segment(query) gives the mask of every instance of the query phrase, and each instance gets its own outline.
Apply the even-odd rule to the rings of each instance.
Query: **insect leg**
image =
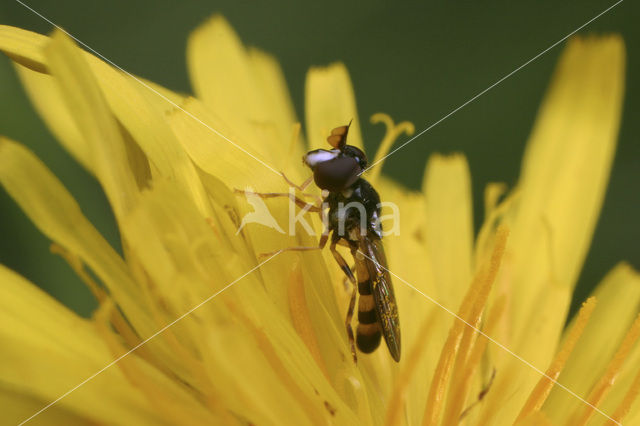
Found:
[[[239,194],[242,193],[254,195],[267,199],[267,198],[288,197],[292,201],[296,203],[299,207],[311,212],[319,212],[323,211],[321,207],[310,203],[308,203],[291,193],[260,193],[249,191],[234,189],[234,192]]]
[[[307,188],[312,181],[313,180],[313,176],[311,176],[301,184],[297,185],[294,183],[289,179],[287,177],[282,171],[281,174],[284,179],[287,183],[289,185],[297,189],[302,192],[303,191]]]
[[[343,280],[343,284],[345,291],[348,291],[351,286],[351,283],[349,279],[345,276]],[[352,272],[353,274],[356,270],[356,266],[354,264],[350,269]]]
[[[347,263],[340,253],[336,249],[336,242],[332,242],[330,249],[332,254],[342,270],[350,281],[354,284],[356,283],[356,279],[353,274],[352,270]]]
[[[489,391],[492,385],[495,378],[496,373],[496,369],[494,368],[488,383],[484,387],[479,393],[476,400],[469,406],[460,414],[459,421],[461,421],[468,415],[472,408],[481,403],[484,398]]]
[[[286,247],[282,249],[273,252],[263,253],[259,255],[262,258],[266,257],[270,257],[278,253],[289,251],[305,251],[320,250],[325,247],[328,240],[328,233],[323,233],[321,237],[317,246],[296,246]]]
[[[357,293],[356,280],[346,261],[336,249],[336,241],[333,241],[330,247],[330,250],[336,260],[349,279],[352,284],[352,292],[345,322],[348,338],[354,362],[357,363],[357,357],[355,343],[355,337],[352,326],[351,324],[355,307],[356,295]]]
[[[310,184],[313,180],[313,176],[311,176],[305,180],[302,184],[298,185],[294,183],[289,179],[287,177],[282,171],[281,174],[288,185],[295,188],[300,191],[302,196],[305,197],[313,198],[319,203],[316,205],[321,206],[323,202],[323,198],[317,195],[303,192]]]

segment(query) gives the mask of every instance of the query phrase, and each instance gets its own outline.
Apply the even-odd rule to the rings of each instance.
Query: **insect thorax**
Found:
[[[329,230],[333,232],[333,239],[336,240],[343,238],[352,243],[357,243],[361,234],[372,236],[376,236],[381,239],[381,229],[379,221],[380,213],[380,200],[379,196],[373,187],[363,178],[360,178],[348,188],[339,192],[331,192],[326,199],[329,209]]]

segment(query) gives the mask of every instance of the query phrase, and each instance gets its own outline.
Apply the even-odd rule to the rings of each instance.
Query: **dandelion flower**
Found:
[[[223,17],[213,17],[192,34],[186,54],[196,97],[185,96],[117,70],[79,48],[59,30],[49,37],[1,25],[0,49],[11,58],[33,104],[58,140],[101,184],[113,209],[122,241],[121,254],[104,240],[57,178],[24,145],[0,138],[0,183],[93,292],[100,305],[90,319],[82,319],[13,271],[0,266],[0,398],[4,423],[31,421],[46,424],[227,424],[450,425],[565,424],[640,423],[640,407],[635,400],[640,389],[637,306],[640,301],[640,276],[625,263],[615,266],[565,330],[564,324],[573,290],[599,214],[615,149],[623,95],[624,48],[619,36],[575,38],[567,44],[529,140],[518,184],[507,194],[504,184],[488,184],[485,194],[485,221],[474,239],[469,169],[462,154],[432,156],[427,164],[422,191],[410,191],[379,175],[379,167],[368,172],[384,200],[395,202],[401,213],[401,232],[384,240],[401,316],[404,351],[399,364],[382,348],[353,362],[343,322],[350,292],[330,254],[324,252],[282,253],[264,260],[259,254],[289,246],[317,244],[301,223],[287,230],[289,214],[299,214],[287,199],[264,200],[282,231],[251,222],[237,233],[240,221],[253,207],[232,190],[251,186],[262,193],[288,190],[277,170],[298,182],[308,177],[298,159],[306,150],[323,147],[329,131],[353,118],[348,143],[361,147],[360,121],[347,71],[341,63],[309,71],[306,86],[306,136],[302,136],[279,66],[270,55],[243,46]],[[401,133],[414,131],[409,123],[395,124],[387,115],[375,114],[374,121],[386,124],[387,134],[376,157],[381,159]],[[319,235],[319,219],[307,218]]]

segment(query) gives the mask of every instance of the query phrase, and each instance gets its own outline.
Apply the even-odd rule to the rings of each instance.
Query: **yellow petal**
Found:
[[[217,178],[228,186],[227,190],[232,189],[243,190],[247,188],[259,192],[286,192],[288,188],[281,176],[250,157],[238,147],[233,145],[193,120],[178,109],[169,116],[170,125],[192,159],[201,169]],[[268,211],[280,228],[276,230],[260,224],[249,223],[242,231],[248,238],[255,253],[267,253],[291,246],[317,246],[317,237],[311,236],[303,229],[295,229],[296,238],[287,237],[289,221],[297,213],[287,198],[265,200]],[[184,109],[203,120],[208,125],[227,133],[227,129],[209,113],[202,103],[195,99],[190,99],[184,104]],[[284,310],[288,310],[289,303],[285,285],[280,284],[283,277],[277,268],[272,271],[270,265],[264,269],[271,272],[274,279],[265,279],[266,285],[279,296],[274,298]],[[256,206],[249,205],[250,197],[240,193],[236,197],[241,208],[238,212],[236,227],[241,225],[240,220],[248,213],[252,213]],[[325,272],[316,274],[315,280],[325,279],[320,288],[322,293],[333,300],[332,287],[326,285],[326,270],[321,263],[315,267]],[[275,264],[288,263],[293,253],[289,253],[281,260],[276,260]],[[322,259],[319,253],[303,254],[308,259]],[[217,190],[212,193],[218,198],[220,191]],[[262,199],[257,199],[258,204],[262,205]],[[333,305],[331,310],[335,309],[335,299]]]
[[[637,398],[640,394],[640,354],[640,345],[636,342],[623,366],[614,378],[614,382],[612,387],[608,392],[605,399],[597,406],[603,411],[610,414],[612,418],[624,424],[634,424],[638,422],[633,420],[640,414],[640,405]],[[608,420],[608,425],[614,424],[612,420]],[[630,328],[627,335],[631,332]]]
[[[25,59],[17,60],[16,68],[23,84],[32,102],[56,137],[75,158],[92,173],[96,173],[93,166],[91,149],[78,127],[54,78],[49,75],[24,66],[25,61],[39,64],[34,68],[49,71],[46,56],[41,53],[50,41],[49,37],[12,27],[0,26],[0,49],[13,58],[17,55]],[[170,133],[156,117],[149,117],[152,106],[159,117],[182,102],[183,97],[147,80],[119,72],[87,52],[80,51],[96,76],[96,81],[100,86],[112,111],[117,114],[120,121],[127,124],[128,130],[138,137],[140,124],[149,130],[139,142],[154,162],[166,167],[161,170],[171,176],[162,157],[177,155],[173,172],[180,178],[180,171],[185,169],[182,162],[176,160],[181,157],[175,151],[165,155],[164,150],[171,149],[164,144],[154,144],[149,141],[153,133],[165,135],[163,140],[170,139]],[[121,101],[124,97],[126,101],[132,101],[135,105]],[[162,137],[155,136],[156,140]]]
[[[246,126],[248,117],[259,118],[259,114],[254,97],[257,92],[244,46],[225,18],[219,15],[215,15],[202,24],[190,35],[187,48],[187,58],[191,81],[196,94],[210,109],[233,127],[242,128]]]
[[[123,346],[118,335],[114,333],[109,320],[115,308],[111,302],[107,302],[101,305],[95,315],[96,328],[117,361],[115,365],[129,380],[131,387],[142,391],[156,411],[166,422],[172,424],[181,423],[193,425],[206,425],[220,423],[220,418],[226,417],[220,414],[220,410],[209,411],[205,404],[207,395],[200,389],[187,382],[176,380],[177,370],[170,371],[166,375],[157,369],[158,364],[152,366],[138,356],[138,350],[131,352]],[[176,330],[164,330],[160,336],[144,344],[164,339]],[[194,388],[202,392],[194,395]],[[187,360],[183,357],[183,361],[186,365]],[[148,345],[144,350],[149,350]]]
[[[430,381],[439,358],[439,350],[445,342],[452,322],[452,316],[437,305],[441,289],[433,278],[431,258],[426,246],[426,218],[424,214],[424,195],[419,192],[410,192],[404,187],[381,176],[376,186],[383,201],[391,201],[396,204],[400,213],[399,223],[383,222],[383,228],[387,231],[391,231],[393,225],[400,225],[398,236],[393,234],[385,236],[383,240],[388,259],[390,271],[399,273],[398,277],[392,277],[401,323],[403,345],[407,350],[400,363],[400,371],[396,371],[390,366],[388,354],[383,350],[376,351],[378,357],[372,373],[377,381],[375,387],[385,390],[398,389],[394,392],[405,392],[406,398],[400,418],[406,417],[408,424],[417,424],[421,421],[429,389],[424,385],[425,381]],[[423,356],[411,371],[412,377],[421,379],[411,379],[408,384],[399,385],[400,389],[396,388],[397,381],[402,377],[402,369],[407,367],[413,349],[427,343]],[[428,342],[425,343],[419,326],[426,322],[433,323],[430,328]],[[381,415],[388,416],[391,422],[398,413],[383,411]],[[383,208],[383,215],[391,213]],[[399,396],[394,396],[394,404]]]
[[[620,36],[575,38],[570,40],[562,56],[528,142],[518,187],[520,195],[512,214],[513,239],[511,243],[513,254],[514,282],[518,283],[514,288],[513,311],[523,313],[517,316],[514,333],[519,333],[523,324],[529,323],[537,307],[530,304],[552,280],[556,285],[573,288],[588,249],[607,185],[620,122],[624,82],[625,52]]]
[[[318,341],[313,328],[309,314],[309,310],[304,289],[304,282],[302,272],[298,263],[290,274],[289,297],[290,309],[294,327],[314,358],[319,367],[328,378],[328,373],[318,345]]]
[[[616,401],[617,403],[615,411],[612,417],[614,421],[620,422],[624,420],[631,410],[633,405],[637,400],[640,393],[640,371],[638,371],[622,400]],[[636,405],[635,409],[636,413],[640,413],[640,411]],[[637,366],[637,359],[635,359],[632,365]],[[610,421],[607,426],[615,424],[613,421]]]
[[[623,340],[619,345],[614,355],[607,365],[605,371],[597,382],[593,386],[586,399],[589,405],[578,407],[571,417],[571,423],[580,426],[584,425],[593,417],[605,396],[610,392],[611,388],[617,381],[617,379],[620,375],[621,370],[640,336],[640,314],[629,329]],[[599,413],[603,411],[599,409]]]
[[[159,179],[150,190],[143,193],[138,206],[122,221],[121,229],[128,248],[128,257],[137,272],[136,276],[143,286],[138,303],[149,308],[157,330],[172,322],[251,269],[246,258],[246,246],[243,251],[240,245],[231,247],[231,243],[221,235],[222,231],[212,229],[207,222],[199,213],[194,201],[181,191],[175,181]],[[149,351],[161,354],[162,364],[191,387],[199,389],[205,381],[199,348],[202,344],[202,332],[199,328],[203,309],[192,314],[196,320],[182,320],[164,332],[162,338],[154,339],[144,345]],[[217,305],[216,320],[228,313],[223,306]]]
[[[371,412],[369,399],[375,396],[369,383],[365,386],[365,375],[361,374],[351,363],[345,363],[349,353],[346,342],[332,342],[331,346],[323,348],[323,358],[328,366],[331,382],[327,381],[322,369],[315,361],[304,342],[300,339],[290,320],[279,312],[274,304],[267,303],[267,297],[258,290],[245,287],[239,298],[249,309],[244,311],[253,318],[234,311],[234,317],[240,317],[247,326],[266,360],[271,367],[263,370],[272,371],[281,377],[277,381],[285,386],[291,394],[302,391],[311,396],[306,399],[294,397],[300,407],[311,414],[311,418],[315,417],[312,412],[318,410],[310,406],[320,406],[325,417],[334,421],[338,424],[352,424],[355,420],[354,413],[366,422]],[[314,324],[315,330],[333,327],[332,321],[325,321],[322,325]],[[272,379],[261,375],[255,375],[257,380],[265,380],[262,386],[268,386]],[[232,356],[235,362],[242,364],[241,360],[235,359],[235,350],[224,356]],[[339,354],[338,359],[325,356],[326,352]],[[321,307],[316,295],[309,302]],[[265,396],[260,392],[252,396],[259,399]],[[279,417],[285,418],[288,412],[285,408]],[[344,334],[344,327],[340,327],[339,333]],[[280,364],[287,365],[287,370],[281,368]],[[269,336],[269,346],[264,336]],[[265,323],[264,318],[270,318]],[[276,410],[274,405],[270,410]]]
[[[548,93],[542,105],[526,150],[521,177],[514,191],[516,195],[503,219],[513,232],[502,273],[498,280],[511,295],[508,307],[511,318],[509,336],[503,343],[542,372],[547,368],[557,348],[555,344],[541,345],[537,342],[556,342],[563,328],[572,292],[586,253],[601,206],[615,148],[621,112],[624,80],[624,46],[619,36],[575,38],[570,41],[561,58]],[[501,369],[511,375],[502,388],[500,376],[496,381],[497,395],[510,394],[513,401],[498,412],[498,422],[512,422],[540,376],[523,366],[520,361],[512,357]]]
[[[190,36],[187,48],[187,57],[191,80],[197,95],[207,105],[208,109],[230,127],[241,141],[249,141],[256,154],[265,159],[272,165],[279,164],[282,154],[286,152],[290,122],[291,116],[279,109],[286,105],[282,94],[274,95],[274,89],[285,84],[272,64],[266,64],[265,56],[254,55],[250,56],[229,24],[223,17],[216,15],[196,29]]]
[[[125,218],[122,225],[122,230],[130,249],[144,268],[158,292],[166,298],[175,314],[185,312],[199,301],[204,299],[250,269],[249,259],[246,252],[230,253],[228,242],[218,237],[199,213],[194,203],[183,194],[174,182],[166,180],[156,182],[153,189],[144,193],[141,199],[141,205]],[[219,271],[211,277],[212,271]]]
[[[591,387],[603,373],[605,368],[628,330],[637,312],[637,307],[640,302],[640,276],[626,264],[619,264],[604,279],[594,293],[598,304],[581,338],[567,361],[566,365],[559,377],[558,381],[579,395],[586,397]],[[543,408],[553,420],[561,423],[566,421],[568,415],[585,404],[561,389],[554,388]]]
[[[426,240],[433,266],[433,273],[436,284],[442,291],[439,301],[449,309],[454,310],[458,307],[471,280],[473,232],[470,177],[467,162],[464,156],[457,154],[447,157],[436,154],[429,159],[424,179],[423,188],[426,200],[426,215],[427,219]]]
[[[151,191],[141,198],[141,207],[128,217],[123,226],[129,246],[137,255],[165,300],[173,300],[175,314],[183,312],[254,267],[258,262],[245,240],[247,236],[254,237],[254,233],[243,231],[243,235],[236,235],[236,224],[232,223],[227,210],[234,196],[230,193],[231,201],[222,196],[228,189],[221,185],[215,191],[214,207],[218,215],[219,232],[211,229],[179,191],[168,182],[158,182]],[[341,280],[331,281],[320,253],[305,255],[308,260],[303,271],[304,279],[307,284],[303,287],[311,321],[317,337],[322,358],[332,367],[328,375],[334,379],[342,356],[349,352],[342,319],[343,313],[338,312],[333,290],[343,285]],[[298,254],[286,253],[262,266],[254,275],[263,277],[260,283],[243,283],[243,287],[255,291],[256,287],[265,288],[268,293],[268,301],[281,308],[280,315],[288,316],[290,302],[287,287],[287,277],[281,273],[283,269],[287,270]],[[280,246],[273,237],[261,239],[258,253],[288,246],[285,239]],[[307,245],[318,244],[312,240]],[[223,232],[227,236],[216,235]],[[244,296],[243,304],[247,303]]]
[[[190,98],[182,105],[182,109],[176,109],[169,114],[168,120],[173,131],[191,158],[200,168],[225,182],[230,188],[243,189],[249,185],[259,192],[276,192],[283,188],[284,181],[266,157],[261,155],[259,151],[250,141],[240,138],[236,132],[208,110],[198,99]],[[215,129],[217,133],[210,129]]]
[[[307,134],[310,149],[322,148],[327,149],[329,146],[326,140],[332,129],[349,123],[353,119],[348,135],[347,143],[364,150],[353,88],[346,67],[340,62],[327,67],[310,69],[307,75],[305,90],[305,113]]]
[[[116,121],[109,110],[101,91],[82,53],[64,33],[56,30],[45,50],[45,56],[51,72],[58,84],[70,112],[75,119],[81,134],[86,142],[100,182],[104,188],[117,218],[121,216],[132,208],[135,202],[137,190],[135,181],[127,160],[125,145]]]
[[[55,137],[64,147],[84,168],[93,173],[93,163],[89,149],[81,134],[75,121],[69,110],[55,81],[51,75],[40,73],[18,64],[15,68],[23,86],[35,108]]]
[[[541,412],[537,411],[528,416],[520,421],[516,426],[554,426],[555,424],[551,422],[545,414]]]
[[[223,329],[211,334],[208,342],[209,350],[205,354],[210,376],[216,380],[220,386],[227,389],[223,396],[224,405],[246,418],[253,424],[280,424],[284,420],[289,423],[302,425],[313,424],[304,410],[295,400],[262,353],[259,346],[246,329],[234,327]],[[313,407],[316,415],[328,422],[333,418],[325,408],[323,399],[316,395]],[[354,416],[344,406],[337,410],[343,422],[356,421]],[[313,391],[304,394],[314,395]]]
[[[113,358],[95,332],[91,323],[78,317],[28,281],[0,265],[0,344],[3,349],[0,353],[0,382],[5,389],[30,397],[39,402],[30,416],[110,363]],[[155,414],[142,394],[128,382],[117,368],[109,368],[58,402],[57,406],[98,423],[141,424],[164,424],[164,420]]]
[[[419,290],[439,301],[441,288],[433,278],[433,262],[427,246],[426,234],[427,222],[424,212],[424,194],[417,192],[407,192],[406,188],[394,182],[383,177],[376,187],[380,194],[382,202],[393,202],[397,207],[399,214],[399,219],[396,223],[382,221],[383,229],[391,233],[383,238],[391,271],[402,271],[402,278]],[[415,291],[406,285],[396,285],[407,297],[407,301],[412,306],[403,308],[409,310],[409,317],[414,313],[421,317],[426,313],[424,309],[426,303],[433,307],[437,305],[416,296]],[[382,216],[391,215],[391,211],[383,207]],[[397,227],[398,234],[392,233],[392,227]],[[448,325],[443,331],[448,332]],[[421,265],[420,269],[414,266]]]
[[[0,387],[0,409],[3,421],[9,424],[18,424],[40,410],[45,404],[37,398],[18,393],[15,389],[11,390]],[[70,411],[64,407],[55,405],[40,414],[29,422],[30,425],[39,426],[59,426],[71,425],[90,426],[93,422]]]
[[[326,415],[325,402],[348,418],[354,417],[338,396],[311,352],[295,330],[288,317],[274,302],[278,294],[271,291],[270,285],[286,285],[286,276],[276,277],[289,263],[285,260],[274,272],[268,272],[266,265],[236,281],[256,265],[247,264],[248,255],[239,252],[231,257],[230,243],[208,227],[191,202],[169,181],[159,182],[141,196],[140,205],[124,222],[123,227],[131,252],[135,253],[154,284],[157,293],[169,313],[165,321],[184,312],[233,282],[238,281],[222,294],[199,308],[189,317],[172,327],[172,332],[204,362],[213,387],[224,400],[224,404],[243,413],[256,422],[290,417],[295,424],[303,424],[307,414],[311,418],[322,418]],[[330,378],[335,379],[340,354],[336,349],[342,342],[335,338],[331,345],[324,345],[320,350],[323,359],[331,360]],[[163,350],[163,360],[178,369],[180,360],[176,353],[162,349],[162,342],[148,342],[157,350]],[[312,324],[313,329],[331,329],[333,323],[326,314],[322,325]],[[313,291],[308,301],[318,309],[324,309]],[[271,386],[269,397],[265,400],[264,388]],[[318,332],[318,342],[324,344],[323,336]],[[233,325],[240,320],[246,327]],[[333,354],[324,359],[324,352]],[[318,395],[309,400],[308,395]],[[282,414],[288,406],[288,414]]]
[[[435,321],[435,311],[431,311],[430,315],[424,319],[418,332],[417,339],[410,339],[415,341],[414,345],[408,353],[408,356],[397,377],[394,383],[392,392],[390,396],[385,418],[385,425],[391,426],[400,424],[401,416],[403,410],[410,411],[406,409],[407,402],[406,401],[409,388],[412,378],[419,377],[419,370],[421,362],[424,363],[423,357],[430,344],[433,344],[431,336]]]
[[[303,144],[295,143],[293,147],[293,152],[285,152],[287,146],[285,142],[290,140],[294,131],[294,125],[298,122],[295,112],[283,74],[279,64],[275,58],[268,54],[257,49],[249,49],[249,57],[251,65],[254,70],[255,77],[263,91],[265,102],[268,106],[271,119],[276,129],[276,135],[277,143],[272,148],[275,154],[283,156],[279,164],[276,158],[274,166],[278,166],[282,170],[290,170],[292,162],[298,167],[303,153]],[[287,175],[293,176],[290,171]]]
[[[533,413],[539,411],[555,384],[552,380],[556,381],[558,377],[584,330],[596,305],[596,301],[595,297],[590,297],[582,306],[571,327],[568,331],[561,348],[556,355],[553,361],[543,377],[542,376],[526,402],[516,420],[517,423]]]
[[[48,38],[42,35],[29,31],[18,28],[5,25],[0,25],[0,50],[6,54],[13,60],[18,63],[37,72],[46,73],[48,70],[43,53],[43,48],[48,42]]]
[[[146,316],[136,300],[140,297],[137,287],[134,283],[123,261],[86,218],[73,198],[49,170],[29,151],[20,145],[0,136],[0,183],[41,231],[48,237],[71,252],[78,255],[99,277],[129,318],[143,335],[148,335],[155,331],[154,327],[146,321]]]
[[[515,421],[516,416],[551,361],[553,355],[547,347],[542,348],[540,342],[552,342],[548,345],[556,349],[560,337],[561,327],[556,324],[560,312],[568,306],[571,296],[567,290],[556,286],[551,287],[537,299],[533,303],[540,308],[529,327],[520,338],[524,341],[519,345],[515,345],[505,338],[497,340],[512,353],[509,353],[503,348],[492,345],[488,348],[490,364],[499,372],[482,406],[486,416],[498,418],[498,423]],[[513,403],[504,404],[504,394],[512,395]],[[509,321],[505,321],[504,327],[507,333],[511,332]],[[527,385],[516,386],[516,383],[523,383]],[[508,259],[508,251],[504,259]]]
[[[137,83],[144,87],[155,95],[156,100],[155,105],[159,107],[163,112],[167,112],[174,108],[175,106],[180,104],[186,97],[186,95],[179,93],[177,93],[154,82],[141,77],[127,74],[131,77],[135,79]],[[93,66],[99,62],[98,58],[93,58],[91,64]],[[87,54],[88,57],[92,57],[91,55]]]
[[[95,164],[90,147],[79,130],[74,118],[71,113],[53,76],[34,71],[17,63],[15,67],[22,84],[35,108],[55,137],[74,158],[89,172],[96,176]],[[130,164],[140,187],[148,186],[149,174],[149,167],[147,159],[141,154],[142,160],[137,162],[136,150],[140,151],[132,140],[124,138]],[[107,69],[105,64],[86,54],[87,58]],[[106,88],[106,93],[109,93],[109,88]],[[99,81],[104,84],[104,79]]]
[[[167,123],[165,112],[174,108],[172,100],[145,83],[125,75],[93,57],[90,61],[91,69],[100,85],[110,109],[147,157],[152,166],[155,173],[179,183],[184,193],[189,194],[198,207],[203,216],[210,216],[207,198],[195,168],[189,157]]]
[[[483,335],[479,335],[473,340],[471,335],[475,335],[475,330],[463,337],[452,377],[446,408],[444,412],[444,424],[454,424],[460,419],[470,415],[479,414],[479,410],[474,410],[474,406],[482,401],[485,395],[490,391],[496,370],[492,370],[487,383],[482,378],[482,373],[475,374],[483,357],[485,357],[486,348],[489,340],[486,336],[493,337],[495,328],[501,321],[505,306],[506,298],[499,298],[497,302],[486,316],[482,326]],[[477,398],[468,402],[468,397],[474,385],[478,388]]]
[[[469,346],[463,347],[463,341],[471,342],[470,336],[474,334],[477,328],[488,297],[501,264],[509,231],[504,227],[497,231],[496,240],[491,259],[477,271],[473,281],[465,294],[457,314],[457,318],[450,329],[448,338],[442,350],[431,385],[422,423],[424,425],[434,425],[438,423],[443,410],[446,392],[449,380],[453,372],[454,362],[459,354],[460,349],[467,351]]]
[[[71,114],[53,77],[49,76],[49,71],[43,49],[49,44],[50,38],[40,34],[9,26],[0,26],[0,49],[16,62],[16,69],[21,81],[36,109],[52,132],[68,151],[91,173],[95,173],[88,145],[82,136]]]

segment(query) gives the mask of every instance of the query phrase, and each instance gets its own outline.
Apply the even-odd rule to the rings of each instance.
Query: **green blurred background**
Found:
[[[178,91],[190,92],[185,61],[185,45],[189,32],[216,11],[226,16],[245,43],[273,53],[282,65],[299,117],[305,117],[302,110],[305,73],[309,67],[342,60],[348,67],[354,85],[367,148],[372,151],[384,133],[381,127],[368,125],[368,116],[379,111],[387,112],[396,120],[410,120],[421,131],[616,2],[612,1],[456,2],[395,3],[379,1],[347,2],[154,0],[67,1],[24,0],[27,4],[123,68]],[[418,188],[429,153],[461,151],[467,155],[472,173],[476,232],[482,219],[482,195],[485,184],[493,180],[515,184],[526,139],[563,44],[559,45],[389,158],[383,172],[412,188]],[[640,71],[640,8],[637,1],[626,0],[579,32],[583,33],[621,32],[626,42],[628,55],[626,97],[618,149],[602,214],[576,292],[574,308],[618,261],[626,260],[639,269],[640,205],[638,186],[640,182],[640,119],[640,88],[637,77]],[[79,200],[84,211],[115,247],[119,246],[116,227],[100,186],[63,151],[34,113],[7,58],[0,56],[0,132],[29,146],[45,162]],[[96,302],[63,260],[49,253],[49,241],[39,233],[4,191],[0,191],[0,262],[18,271],[82,315],[89,315]],[[52,26],[17,2],[6,0],[0,6],[0,22],[48,34]]]

